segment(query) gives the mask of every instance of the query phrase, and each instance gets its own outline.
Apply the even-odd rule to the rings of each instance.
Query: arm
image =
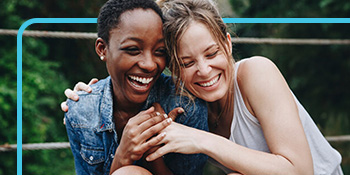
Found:
[[[239,172],[246,173],[271,174],[275,173],[284,174],[288,173],[297,174],[313,174],[313,167],[311,153],[309,147],[294,99],[284,78],[276,66],[268,59],[260,57],[256,57],[248,60],[242,64],[238,72],[238,82],[247,107],[250,111],[260,122],[265,138],[271,152],[271,154],[242,149],[238,149],[237,153],[247,153],[243,160],[232,161],[230,164],[237,163],[237,167],[242,168]],[[253,162],[254,168],[250,167]]]
[[[220,137],[213,138],[212,143],[206,143],[212,146],[204,148],[207,153],[227,167],[238,171],[244,174],[313,174],[313,167],[311,154],[307,140],[299,117],[298,110],[293,97],[287,84],[283,77],[275,65],[270,60],[261,57],[257,57],[248,60],[242,63],[238,71],[238,82],[243,98],[248,109],[260,122],[266,141],[271,153],[262,152],[243,147]],[[220,149],[213,149],[221,144]]]
[[[313,174],[313,167],[311,155],[304,131],[298,115],[298,111],[296,105],[288,87],[283,77],[273,63],[266,59],[262,58],[255,58],[245,62],[240,68],[238,73],[239,79],[239,84],[247,106],[260,122],[268,145],[271,153],[262,152],[247,148],[234,143],[223,137],[210,133],[180,126],[174,123],[166,129],[167,135],[160,143],[165,143],[165,145],[147,158],[147,161],[169,152],[194,153],[203,153],[213,158],[228,168],[235,170],[243,174]],[[185,134],[188,138],[184,138]]]
[[[65,114],[66,123],[66,127],[67,133],[69,140],[74,159],[75,166],[76,172],[78,175],[85,174],[89,174],[89,172],[87,168],[86,162],[85,162],[80,154],[81,147],[80,146],[80,140],[78,135],[74,130],[70,123],[69,119],[66,119],[67,114]]]

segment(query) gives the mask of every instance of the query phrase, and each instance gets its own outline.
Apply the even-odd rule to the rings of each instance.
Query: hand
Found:
[[[74,91],[73,91],[70,89],[69,88],[64,91],[64,93],[66,96],[68,98],[72,100],[77,101],[79,100],[79,96],[75,93],[78,91],[84,91],[90,93],[92,92],[90,85],[95,84],[99,80],[95,78],[92,78],[88,84],[88,85],[82,82],[78,82],[74,87]],[[66,101],[65,101],[61,103],[61,109],[63,112],[67,112],[68,111],[68,107],[66,103]],[[63,124],[65,124],[65,120],[63,117]]]
[[[160,147],[154,152],[148,155],[146,158],[147,161],[152,161],[168,153],[173,153],[192,154],[201,153],[201,149],[200,140],[206,137],[201,137],[199,136],[203,136],[207,133],[206,132],[177,123],[174,122],[172,123],[162,131],[167,133],[166,134],[163,139],[159,141],[158,145],[164,144],[164,145]]]
[[[167,133],[161,131],[170,125],[177,116],[185,111],[181,108],[174,108],[167,116],[159,104],[153,104],[154,106],[145,111],[142,111],[134,117],[130,118],[125,127],[118,147],[115,154],[115,158],[112,163],[111,172],[123,166],[127,165],[131,165],[134,161],[139,160],[143,156],[145,152],[159,143]]]
[[[74,87],[74,89],[73,91],[70,89],[69,88],[64,91],[64,93],[66,96],[68,98],[72,100],[77,101],[79,100],[79,96],[75,93],[78,91],[84,91],[90,93],[92,92],[90,85],[94,84],[99,81],[97,80],[99,79],[94,78],[90,80],[90,81],[87,86],[86,84],[82,82],[78,82]],[[61,107],[62,111],[67,112],[68,110],[68,106],[66,105],[66,101],[65,101],[61,103]]]

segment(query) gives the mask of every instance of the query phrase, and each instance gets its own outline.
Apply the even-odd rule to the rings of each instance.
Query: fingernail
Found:
[[[168,115],[167,114],[163,114],[164,118],[167,119],[168,117]]]
[[[156,112],[156,115],[159,116],[161,114],[158,112]]]
[[[182,109],[178,109],[178,113],[183,113],[185,111]]]
[[[167,120],[167,123],[171,123],[172,121],[171,117],[170,119],[169,117]]]
[[[161,133],[161,137],[164,137],[166,134],[166,132],[162,132],[164,133]]]
[[[76,100],[79,98],[77,97],[79,96],[75,95],[72,97]]]
[[[150,158],[148,157],[146,157],[146,161],[150,161]]]

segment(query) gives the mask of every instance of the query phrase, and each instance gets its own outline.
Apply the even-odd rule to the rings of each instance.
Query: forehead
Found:
[[[185,54],[191,52],[198,51],[202,51],[206,49],[209,46],[217,43],[212,33],[211,33],[206,25],[202,23],[194,21],[190,23],[188,27],[179,40],[179,49],[178,51],[181,55],[181,53]]]
[[[113,29],[117,29],[115,30],[111,29],[111,32],[117,32],[121,34],[122,35],[124,35],[131,32],[135,33],[144,34],[148,34],[152,33],[159,32],[159,30],[162,30],[162,21],[159,15],[151,9],[146,9],[136,8],[138,9],[128,10],[121,14],[119,21],[120,21],[117,27]]]

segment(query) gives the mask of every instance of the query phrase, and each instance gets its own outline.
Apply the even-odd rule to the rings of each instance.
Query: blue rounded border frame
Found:
[[[17,36],[17,175],[22,175],[22,43],[23,33],[26,28],[32,24],[43,23],[97,23],[97,18],[35,18],[28,20],[22,24],[18,31]],[[224,23],[350,23],[350,18],[223,18]]]

